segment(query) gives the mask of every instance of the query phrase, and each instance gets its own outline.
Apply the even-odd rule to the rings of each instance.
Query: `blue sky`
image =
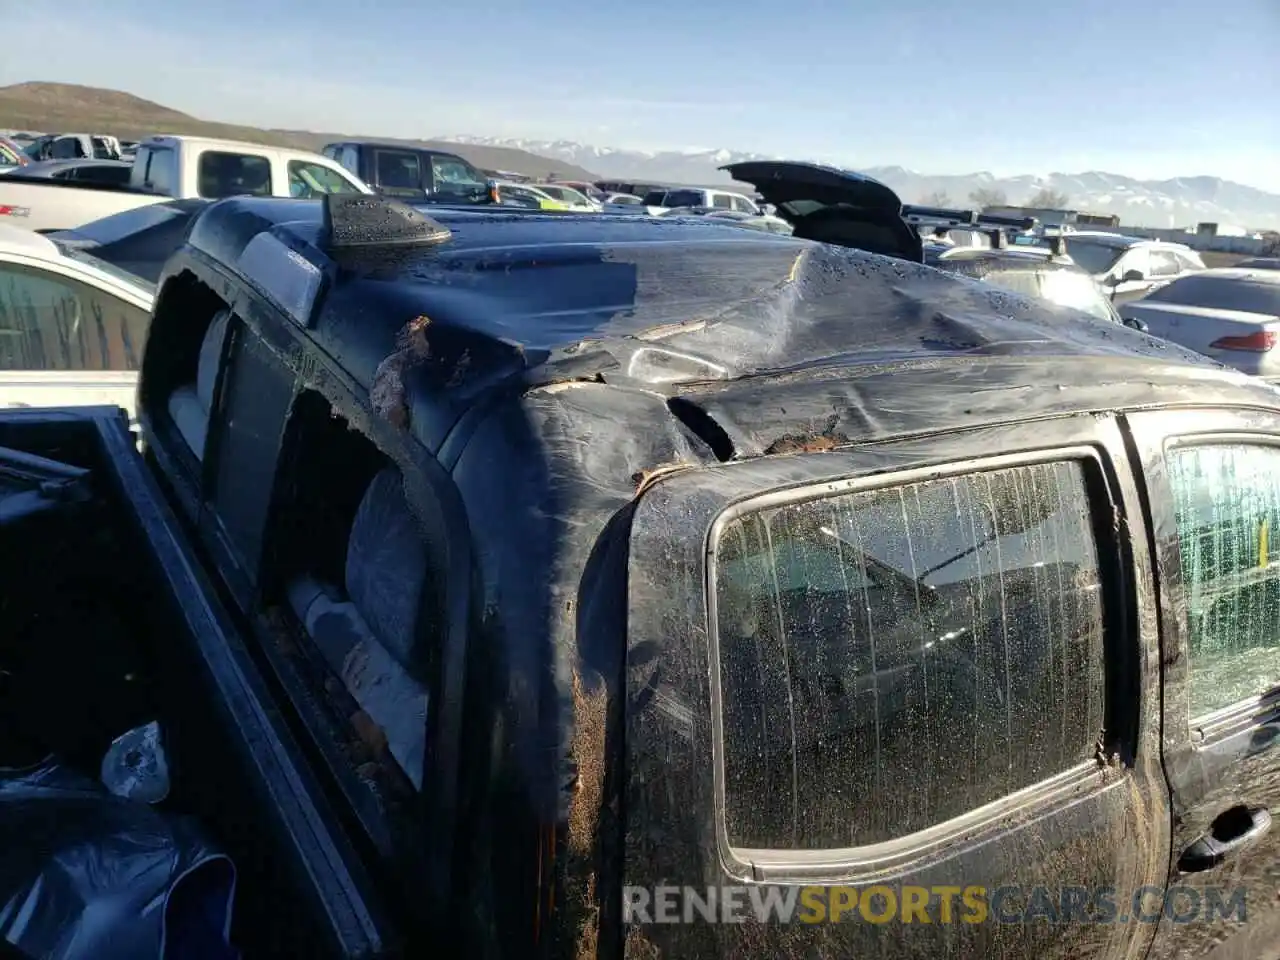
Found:
[[[1040,173],[1099,169],[1141,177],[1213,174],[1280,191],[1280,0],[984,0],[655,0],[634,4],[610,0],[435,2],[431,0],[166,0],[0,0],[5,39],[0,85],[37,78],[120,88],[207,119],[338,132],[408,136],[462,134],[551,139],[642,149],[722,147],[863,166],[898,164],[928,173]]]

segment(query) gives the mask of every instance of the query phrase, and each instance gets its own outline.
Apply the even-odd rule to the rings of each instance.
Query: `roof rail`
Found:
[[[903,219],[915,226],[951,227],[976,226],[997,227],[1025,231],[1033,229],[1038,221],[1032,217],[1016,217],[982,213],[977,210],[966,210],[913,205],[903,205],[901,212]]]

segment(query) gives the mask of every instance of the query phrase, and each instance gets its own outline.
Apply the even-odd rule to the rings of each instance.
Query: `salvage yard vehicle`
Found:
[[[128,186],[73,181],[24,180],[20,170],[0,177],[0,221],[39,232],[70,229],[120,212],[173,199],[203,198],[214,199],[238,195],[313,197],[330,193],[367,194],[372,190],[332,160],[308,152],[258,144],[184,136],[152,136],[139,143]]]
[[[565,209],[575,212],[595,213],[601,211],[603,205],[592,200],[580,191],[563,183],[550,183],[538,182],[526,185],[534,187],[541,193],[565,205]]]
[[[0,173],[8,172],[16,168],[29,165],[32,161],[20,144],[10,138],[0,135]]]
[[[456,154],[401,144],[361,141],[345,141],[325,145],[322,153],[368,184],[377,192],[409,202],[478,203],[493,204],[488,177],[472,164]]]
[[[36,139],[27,148],[28,155],[35,160],[52,160],[85,158],[98,159],[120,159],[122,154],[121,145],[118,139],[113,136],[78,133],[49,134]]]
[[[1068,253],[1104,287],[1111,292],[1113,301],[1118,304],[1141,297],[1162,285],[1205,268],[1203,260],[1195,250],[1184,244],[1133,237],[1097,231],[1074,231],[1063,234]]]
[[[1245,259],[1231,265],[1239,269],[1280,271],[1280,257],[1266,257],[1264,256]]]
[[[235,864],[233,940],[246,957],[725,958],[751,957],[1174,958],[1222,946],[1250,957],[1280,931],[1272,873],[1280,848],[1267,811],[1280,803],[1280,748],[1273,734],[1280,674],[1280,569],[1268,560],[1266,524],[1280,522],[1280,400],[1273,389],[1172,344],[1086,316],[1067,325],[1056,309],[916,263],[716,223],[441,209],[430,216],[386,198],[329,196],[323,202],[234,197],[204,210],[161,276],[137,403],[145,460],[115,409],[0,411],[0,557],[7,626],[5,720],[25,761],[51,754],[89,771],[116,736],[148,722],[165,731],[171,788],[147,816],[195,815],[218,894]],[[661,887],[789,892],[868,887],[923,889],[929,922],[662,923],[625,910]],[[36,873],[22,889],[31,928],[0,926],[27,953],[60,915],[44,907],[39,855],[17,859],[7,838],[0,880]],[[1160,905],[1166,890],[1217,892],[1248,886],[1248,923],[1213,914],[1182,923]],[[1092,923],[1032,920],[1034,890],[1081,891]],[[966,922],[929,899],[927,890],[987,906]],[[160,911],[138,909],[134,940],[156,939]],[[93,883],[111,888],[114,847],[103,845]],[[121,933],[131,918],[115,914],[93,929]],[[60,836],[49,812],[39,847]]]
[[[572,210],[570,205],[552,196],[536,184],[501,181],[493,181],[493,187],[496,193],[504,202],[517,203],[532,209],[566,212]]]
[[[670,209],[690,207],[696,208],[701,207],[734,211],[755,216],[761,216],[760,208],[751,200],[741,194],[731,191],[697,188],[664,188],[650,190],[642,200],[651,213],[658,214]]]
[[[133,411],[137,380],[151,314],[153,285],[72,245],[0,223],[0,406],[51,406],[106,403]]]
[[[1062,307],[1082,311],[1100,320],[1117,323],[1122,322],[1121,317],[1104,292],[1088,274],[1073,264],[1023,249],[1001,248],[986,249],[960,248],[943,252],[934,260],[926,250],[926,261],[944,270],[975,278],[1018,293],[1043,299]],[[1129,322],[1131,326],[1140,322],[1135,319]]]
[[[1122,304],[1119,309],[1125,319],[1144,323],[1152,334],[1204,354],[1244,372],[1280,385],[1280,276],[1280,271],[1234,267],[1201,270],[1154,290],[1145,297]]]
[[[969,211],[932,210],[933,215],[927,218],[918,212],[927,208],[909,208],[917,213],[907,218],[920,228],[931,222],[936,230],[947,230],[953,224],[991,227],[986,231],[991,246],[985,247],[948,245],[924,237],[924,260],[930,265],[989,283],[1014,292],[1046,300],[1059,306],[1082,311],[1098,319],[1116,323],[1124,322],[1103,289],[1065,254],[1061,237],[1048,238],[1048,246],[1022,244],[1008,245],[1007,225],[1000,222],[1006,218],[982,215]],[[1126,324],[1137,329],[1146,329],[1141,321],[1131,318]]]
[[[23,180],[38,179],[49,179],[57,181],[77,180],[120,185],[128,184],[132,173],[132,162],[115,159],[72,159],[70,160],[50,160],[31,163],[21,168],[19,172]]]

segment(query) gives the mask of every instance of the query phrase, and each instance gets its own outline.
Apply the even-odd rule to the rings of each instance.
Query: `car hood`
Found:
[[[807,200],[827,205],[844,204],[871,210],[899,213],[903,203],[894,191],[884,183],[862,174],[817,164],[786,161],[747,161],[721,167],[737,181],[752,184],[765,202],[776,206],[799,200]]]

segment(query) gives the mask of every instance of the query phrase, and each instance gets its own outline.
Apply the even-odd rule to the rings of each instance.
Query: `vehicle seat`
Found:
[[[332,671],[341,678],[348,691],[385,735],[389,751],[419,791],[422,787],[428,690],[411,675],[421,598],[428,577],[424,546],[404,495],[400,471],[387,467],[373,478],[358,508],[346,548],[345,591],[304,574],[288,586],[288,601]]]
[[[196,381],[176,388],[170,397],[168,407],[170,416],[198,460],[203,458],[208,422],[213,403],[213,394],[221,358],[222,348],[230,318],[230,311],[224,310],[216,314],[205,335],[199,353]]]

